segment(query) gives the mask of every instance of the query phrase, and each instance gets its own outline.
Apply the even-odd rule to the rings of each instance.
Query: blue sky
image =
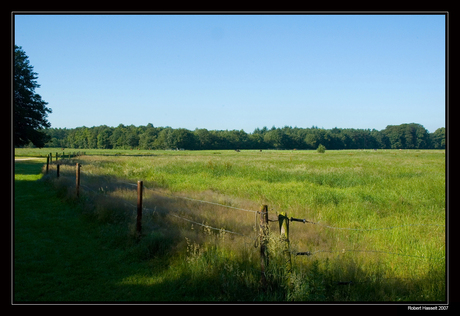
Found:
[[[445,125],[445,15],[15,15],[15,44],[22,46],[39,77],[37,82],[42,85],[37,91],[53,110],[49,117],[52,127],[58,127],[138,125],[170,126],[174,128],[206,128],[210,130],[241,129],[251,133],[255,128],[276,126],[360,128],[383,129],[387,126],[413,122],[421,124],[431,132]]]

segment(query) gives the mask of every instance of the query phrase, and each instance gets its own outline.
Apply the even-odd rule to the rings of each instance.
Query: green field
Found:
[[[86,150],[86,155],[60,161],[61,177],[56,179],[54,158],[48,175],[37,181],[50,188],[69,214],[77,213],[80,219],[105,247],[105,251],[131,257],[132,265],[139,265],[138,272],[119,271],[124,277],[115,284],[136,288],[136,295],[122,298],[108,294],[104,300],[163,300],[286,301],[445,301],[445,150],[353,150],[327,151],[323,154],[312,151],[172,151]],[[255,213],[178,198],[187,197],[253,211],[258,211],[263,203],[269,206],[269,218],[276,219],[279,212],[285,211],[289,217],[304,218],[317,224],[290,222],[290,247],[293,273],[287,282],[277,222],[270,222],[271,235],[269,246],[270,264],[267,271],[269,289],[262,291],[259,284],[260,269],[258,248],[253,247],[257,232]],[[136,197],[135,182],[143,179],[145,187],[144,199],[143,238],[136,239],[134,214]],[[15,156],[44,156],[49,153],[62,152],[61,148],[15,149]],[[75,162],[81,163],[82,197],[77,201],[74,195]],[[294,256],[298,252],[311,251],[312,256]],[[14,238],[27,241],[29,237],[21,236],[18,229]],[[245,236],[214,230],[209,227],[228,230]],[[26,291],[18,297],[34,300]],[[23,269],[16,270],[19,280]],[[25,225],[16,218],[15,225]],[[74,300],[86,300],[78,295]],[[16,190],[15,199],[20,198]]]

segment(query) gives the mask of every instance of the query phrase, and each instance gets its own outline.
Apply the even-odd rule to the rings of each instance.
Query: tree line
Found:
[[[302,128],[286,126],[281,128],[257,128],[251,133],[247,133],[243,130],[217,130],[197,129],[193,131],[183,128],[155,127],[150,123],[145,126],[122,125],[111,127],[105,125],[92,127],[79,127],[71,129],[61,128],[49,128],[45,130],[50,140],[44,147],[60,147],[86,149],[172,149],[199,150],[226,149],[316,149],[320,144],[329,149],[445,149],[445,128],[439,128],[433,133],[429,133],[422,125],[414,123],[388,126],[384,130],[341,128],[325,129],[314,126],[310,128]]]

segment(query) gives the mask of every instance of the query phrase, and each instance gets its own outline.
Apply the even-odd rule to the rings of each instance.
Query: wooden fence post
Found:
[[[288,284],[290,280],[291,270],[292,268],[291,257],[289,249],[289,219],[287,216],[286,212],[280,212],[278,216],[280,232],[280,237],[283,244],[283,253],[285,260],[286,280],[287,278]]]
[[[261,276],[260,283],[263,289],[265,290],[267,286],[267,282],[265,272],[265,270],[269,263],[269,259],[267,251],[267,243],[269,234],[268,217],[268,205],[262,205],[260,212],[260,256],[261,272]]]
[[[79,198],[79,194],[80,180],[80,164],[78,163],[76,163],[76,194],[77,198]]]
[[[142,228],[142,197],[143,181],[138,181],[137,184],[137,216],[136,229],[138,237],[140,237]]]
[[[48,173],[49,169],[49,155],[47,156],[46,169],[46,173]]]
[[[59,178],[60,172],[60,166],[58,163],[56,166],[57,170],[56,168],[57,172],[57,178]]]

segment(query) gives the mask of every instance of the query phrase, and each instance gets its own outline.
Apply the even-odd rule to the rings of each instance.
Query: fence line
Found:
[[[419,256],[378,250],[363,250],[353,249],[331,250],[323,250],[300,252],[289,250],[289,222],[299,222],[312,224],[332,229],[337,229],[361,231],[369,231],[393,229],[398,227],[419,226],[441,226],[445,227],[445,225],[433,224],[411,224],[401,225],[379,228],[360,228],[338,227],[332,226],[303,219],[293,218],[288,218],[286,212],[280,212],[278,215],[278,220],[268,220],[268,205],[263,205],[260,211],[255,211],[203,200],[196,199],[188,197],[173,195],[171,194],[172,197],[229,208],[242,211],[254,213],[255,217],[255,228],[256,234],[254,246],[256,247],[260,246],[261,264],[261,283],[264,289],[266,288],[265,271],[265,267],[268,266],[269,260],[266,251],[268,239],[268,221],[278,221],[280,224],[280,235],[281,239],[284,243],[284,253],[287,275],[287,280],[290,280],[291,272],[291,255],[294,254],[297,256],[302,255],[311,256],[321,252],[336,253],[354,252],[381,253],[423,259],[431,259],[438,260],[445,259],[445,257],[434,258],[434,257]],[[147,208],[142,205],[142,191],[147,188],[143,185],[143,181],[138,181],[137,185],[123,181],[116,181],[126,185],[137,186],[138,191],[137,202],[137,206],[125,201],[123,203],[133,208],[137,207],[137,227],[138,239],[142,236],[141,232],[142,210],[154,211],[153,209]],[[175,214],[170,213],[169,215],[194,224],[214,230],[233,234],[252,239],[252,238],[237,232],[215,227],[194,221]],[[79,180],[80,174],[79,170],[81,165],[77,162],[76,166],[77,170],[76,193],[78,199],[79,195],[79,186],[83,187],[98,194],[99,192],[85,185],[81,185]],[[260,214],[259,234],[257,236],[257,214]],[[352,284],[351,280],[350,282],[340,282],[337,284]],[[57,168],[57,174],[59,178],[59,168]],[[47,161],[47,174],[49,161]],[[259,243],[256,242],[260,239]]]
[[[184,218],[175,214],[168,214],[175,217],[195,224],[215,230],[222,231],[234,234],[248,238],[252,238],[247,236],[240,233],[228,230],[221,228],[217,228]],[[194,199],[186,197],[182,197],[173,195],[172,196],[176,197],[195,201],[212,204],[244,211],[256,213],[261,213],[257,211],[247,210],[243,209],[234,207],[207,201]],[[80,187],[83,187],[90,191],[97,193],[99,193],[99,192],[85,185],[79,184]],[[126,201],[123,201],[124,204],[131,207],[136,208],[137,206],[133,204]],[[137,184],[134,184],[122,181],[117,181],[118,183],[122,183],[128,185],[136,186],[137,188]],[[155,210],[143,206],[141,210],[148,210],[153,212]],[[145,187],[144,185],[144,189],[148,189]]]
[[[378,250],[368,250],[346,249],[340,250],[319,250],[312,252],[308,251],[306,252],[302,252],[290,251],[291,254],[295,254],[296,256],[303,255],[311,256],[320,253],[335,253],[356,252],[377,253],[381,253],[393,255],[410,257],[424,259],[431,259],[438,260],[445,259],[445,257],[432,257],[411,255],[393,252],[384,251]],[[413,226],[444,226],[446,225],[430,224],[411,224],[394,226],[382,228],[368,229],[358,229],[346,228],[334,227],[309,221],[305,219],[296,219],[292,217],[288,220],[292,222],[295,221],[306,223],[314,224],[330,228],[339,229],[344,229],[365,231],[380,230],[390,229],[398,227]],[[241,236],[247,238],[252,238],[237,232],[226,230],[222,228],[218,228],[207,225],[179,216],[175,214],[170,214],[170,215],[183,220],[211,229],[219,231],[223,231]],[[246,210],[233,207],[212,202],[185,197],[181,197],[173,195],[175,197],[183,198],[184,199],[222,206],[255,213],[265,213],[265,212]],[[258,236],[253,239],[258,240]],[[149,210],[154,210],[147,208],[143,208]],[[129,204],[133,207],[136,205]],[[256,220],[256,227],[257,225],[257,218]],[[276,221],[274,220],[268,220],[271,221]],[[256,248],[258,245],[255,245]]]
[[[438,260],[445,259],[445,257],[434,257],[420,256],[410,255],[399,253],[391,252],[376,250],[365,250],[347,249],[343,249],[341,250],[331,250],[333,251],[325,250],[319,250],[312,252],[306,251],[308,252],[299,252],[291,251],[291,253],[296,255],[297,256],[302,255],[311,256],[316,254],[317,253],[338,253],[353,252],[357,252],[378,253],[382,253],[401,256],[414,257],[414,258],[431,259]]]
[[[215,230],[222,231],[229,233],[235,234],[241,236],[248,238],[251,238],[247,236],[240,233],[228,230],[221,228],[214,227],[209,225],[207,225],[182,217],[178,215],[174,214],[170,213],[172,214],[167,214],[169,215],[198,225]],[[128,202],[124,202],[125,204],[134,208],[137,206]],[[144,210],[146,210],[154,212],[154,210],[150,208],[144,207],[141,208]]]
[[[332,229],[340,229],[347,230],[364,231],[387,230],[400,227],[415,226],[434,226],[445,227],[445,225],[437,224],[409,224],[392,226],[388,227],[376,228],[360,228],[338,227],[324,224],[317,222],[310,221],[305,219],[298,219],[292,217],[288,220],[292,222],[295,221],[312,224]],[[222,204],[218,203],[186,197],[170,194],[170,196],[187,200],[209,204],[233,209],[243,211],[255,213],[261,214],[261,211],[254,211]],[[119,181],[116,182],[137,187],[137,184],[117,180]],[[153,190],[148,188],[144,185],[144,189]],[[95,191],[89,188],[90,187],[85,186],[87,189]],[[279,221],[277,220],[268,220],[271,221]]]
[[[194,201],[204,203],[215,205],[228,208],[244,211],[249,212],[256,213],[260,213],[260,211],[256,211],[239,208],[222,204],[214,202],[210,202],[208,201],[202,200],[186,197],[179,196],[175,195],[170,195],[177,198],[179,198]]]
[[[300,219],[291,217],[287,219],[291,222],[301,222],[320,226],[332,229],[339,229],[348,230],[363,231],[386,230],[402,227],[415,226],[434,226],[445,227],[445,225],[437,224],[409,224],[392,226],[388,227],[376,228],[360,228],[338,227],[324,224],[317,222],[310,221],[305,219]],[[245,209],[213,202],[186,197],[170,194],[170,196],[177,198],[214,205],[233,209],[243,211],[259,214],[266,212],[249,210]],[[123,181],[118,181],[116,182],[137,187],[137,184],[135,184]],[[89,190],[97,193],[99,192],[85,185],[79,185]],[[275,220],[269,219],[270,222],[278,221],[278,219]],[[145,186],[143,186],[144,189],[153,190],[148,188]],[[135,207],[135,205],[128,203],[131,206]],[[143,207],[143,209],[149,209],[144,207]]]
[[[365,250],[344,249],[340,250],[335,250],[331,251],[327,250],[320,250],[312,252],[311,251],[301,252],[291,251],[289,252],[297,256],[302,255],[311,256],[323,252],[333,253],[340,252],[358,252],[377,253],[381,253],[425,259],[434,259],[436,260],[445,259],[445,257],[436,258],[423,256],[418,256],[399,253],[376,250]],[[312,224],[333,229],[338,229],[362,231],[386,230],[400,227],[415,226],[438,226],[445,227],[445,225],[435,224],[411,224],[401,225],[379,228],[360,229],[343,227],[336,227],[315,222],[304,219],[299,219],[291,217],[292,218],[286,218],[291,222],[300,222]],[[175,195],[170,195],[174,197],[198,202],[210,204],[253,213],[258,214],[266,212],[249,210],[235,207],[213,202]],[[222,231],[248,238],[252,238],[240,233],[203,224],[180,216],[175,214],[168,214],[175,217],[213,230]],[[137,187],[137,185],[123,181],[117,181],[117,182]],[[133,208],[137,206],[128,202],[123,202],[127,205]],[[84,185],[80,185],[96,193],[98,192]],[[153,209],[142,207],[143,210],[155,211]],[[255,221],[257,227],[257,218]],[[268,220],[271,221],[279,221],[277,220]],[[144,185],[145,190],[147,189]]]
[[[222,231],[229,233],[235,234],[238,235],[245,237],[249,237],[240,233],[227,230],[226,230],[222,228],[218,228],[207,225],[194,221],[187,219],[183,217],[179,216],[175,214],[170,214],[170,215],[181,219],[198,225],[215,230]]]
[[[363,229],[358,228],[338,227],[332,226],[315,222],[309,221],[305,219],[299,219],[291,217],[288,221],[295,222],[300,222],[312,224],[328,228],[335,229],[351,230],[362,231],[386,230],[387,230],[400,227],[413,226],[438,226],[445,227],[445,225],[437,224],[409,224],[392,226],[388,227],[378,228],[366,228],[368,229],[363,228]]]
[[[243,211],[255,213],[259,213],[260,215],[260,211],[247,210],[247,209],[240,208],[213,202],[186,197],[176,195],[172,194],[168,194],[173,197],[178,198],[184,199],[197,202],[205,203],[219,206],[233,209]],[[119,181],[119,180],[116,182],[121,183],[128,185],[135,186],[137,187],[137,184],[134,184],[123,181]],[[148,188],[144,185],[144,189],[153,190]]]

